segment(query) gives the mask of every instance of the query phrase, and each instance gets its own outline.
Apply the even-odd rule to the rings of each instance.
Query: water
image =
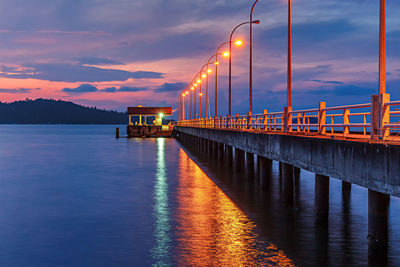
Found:
[[[281,203],[277,166],[274,165],[271,190],[261,190],[256,183],[248,181],[225,166],[215,165],[201,154],[186,149],[173,139],[114,139],[115,126],[5,126],[0,127],[0,266],[176,266],[241,266],[280,265],[284,266],[361,265],[368,264],[366,237],[367,233],[367,190],[353,185],[350,202],[342,202],[340,182],[331,178],[330,208],[330,219],[328,227],[315,227],[313,213],[314,178],[312,174],[302,170],[296,193],[296,203],[294,209]],[[390,246],[388,263],[392,265],[400,265],[399,230],[400,218],[398,198],[392,198],[390,208]]]

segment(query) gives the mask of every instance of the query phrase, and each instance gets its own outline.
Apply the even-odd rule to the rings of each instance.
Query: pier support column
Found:
[[[272,160],[262,157],[258,157],[260,164],[259,172],[260,178],[260,185],[262,189],[265,189],[269,187],[271,181],[272,165]]]
[[[244,160],[245,155],[244,151],[239,149],[235,148],[235,169],[237,172],[241,172],[243,170]]]
[[[254,179],[254,154],[247,152],[246,153],[246,175],[248,179]]]
[[[294,195],[294,187],[293,166],[289,164],[283,163],[282,164],[282,198],[283,202],[288,204],[293,205]]]
[[[370,252],[375,253],[386,253],[388,246],[388,212],[390,200],[390,196],[386,194],[380,193],[369,189],[368,192],[368,241]]]
[[[204,145],[204,139],[203,138],[199,138],[199,153],[203,153]]]
[[[225,152],[226,162],[228,166],[232,166],[233,162],[233,147],[232,147],[228,145],[226,145],[225,148]]]
[[[350,198],[351,190],[351,183],[343,181],[342,182],[342,198],[344,199],[348,199]]]
[[[300,177],[300,168],[296,167],[293,167],[294,175],[295,179],[299,179]]]
[[[316,221],[319,221],[324,222],[328,221],[329,215],[329,177],[323,175],[315,174],[315,198],[314,202],[315,206],[315,213]]]
[[[212,157],[216,162],[218,159],[218,149],[219,143],[214,141],[212,143]]]
[[[219,162],[223,162],[224,158],[224,144],[222,143],[218,143],[218,160]]]

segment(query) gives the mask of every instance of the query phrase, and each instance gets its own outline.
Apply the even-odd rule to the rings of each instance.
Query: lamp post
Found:
[[[194,115],[194,110],[195,108],[194,109],[195,102],[193,105],[193,101],[195,96],[195,87],[193,83],[193,81],[189,84],[191,84],[191,87],[189,92],[190,94],[190,119],[192,119]],[[194,97],[193,95],[194,93]]]
[[[214,55],[212,55],[209,59],[206,65],[207,66],[207,70],[206,85],[206,118],[208,119],[210,114],[209,107],[209,98],[208,89],[209,82],[208,84],[209,77],[208,79],[209,75],[207,75],[213,71],[210,69],[209,68],[210,61],[216,56]]]
[[[386,92],[386,0],[380,0],[380,42],[379,63],[379,94],[385,94]]]
[[[291,16],[292,10],[291,0],[288,0],[288,47],[287,66],[287,106],[290,107],[292,106],[291,96],[292,86],[292,61],[291,63],[292,55],[292,29],[291,24],[292,24],[291,20]]]
[[[229,41],[223,43],[219,46],[215,55],[215,90],[215,117],[218,117],[218,64],[219,66],[218,58],[219,50],[225,45],[229,43]]]
[[[250,24],[250,22],[243,22],[235,27],[231,33],[230,35],[229,48],[230,57],[229,58],[229,105],[228,114],[230,117],[231,113],[231,87],[232,69],[232,38],[234,33],[239,27],[243,25]],[[252,21],[252,24],[259,24],[260,22],[259,20],[256,20]]]
[[[189,118],[189,91],[186,91],[186,120],[190,119]]]
[[[241,40],[233,41],[230,40],[230,41],[222,43],[218,48],[216,53],[215,56],[215,115],[217,118],[218,114],[218,66],[219,64],[218,59],[219,51],[224,45],[229,44],[235,43],[238,46],[242,45],[243,42]],[[231,56],[230,52],[226,52],[222,54],[224,55],[222,56],[229,57]]]
[[[250,42],[249,47],[250,45],[250,51],[249,55],[250,59],[249,70],[249,113],[252,114],[252,69],[253,55],[252,46],[253,40],[252,23],[250,23]],[[254,8],[258,1],[259,0],[256,0],[253,5],[251,9],[249,22],[252,22],[253,20],[253,14]]]
[[[184,103],[185,98],[185,94],[184,93],[180,93],[182,94],[180,95],[182,108],[181,113],[181,120],[185,120],[185,101]]]

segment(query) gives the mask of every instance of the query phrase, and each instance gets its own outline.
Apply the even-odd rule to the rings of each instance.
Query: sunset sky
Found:
[[[227,41],[231,30],[238,24],[249,19],[249,11],[253,1],[240,0],[93,0],[1,0],[0,7],[0,101],[7,102],[29,98],[50,98],[66,100],[89,106],[125,111],[126,106],[145,105],[173,105],[176,109],[179,93],[213,54],[220,43]],[[293,108],[317,107],[319,101],[326,101],[328,106],[367,102],[377,90],[379,19],[379,1],[365,0],[293,0]],[[254,18],[260,20],[262,24],[254,26],[254,113],[260,112],[265,108],[278,112],[285,106],[287,30],[287,0],[260,0],[255,9]],[[400,100],[400,9],[400,1],[387,0],[388,91],[394,99]],[[244,113],[248,107],[248,26],[242,26],[236,36],[244,41],[244,46],[233,49],[233,112]],[[221,60],[219,81],[221,113],[227,113],[227,60]],[[210,94],[215,89],[210,79]]]

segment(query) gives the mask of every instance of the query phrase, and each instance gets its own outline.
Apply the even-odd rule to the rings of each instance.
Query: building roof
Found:
[[[127,110],[129,115],[144,115],[153,116],[157,115],[161,113],[165,116],[171,116],[172,114],[172,107],[128,107],[128,109]]]

